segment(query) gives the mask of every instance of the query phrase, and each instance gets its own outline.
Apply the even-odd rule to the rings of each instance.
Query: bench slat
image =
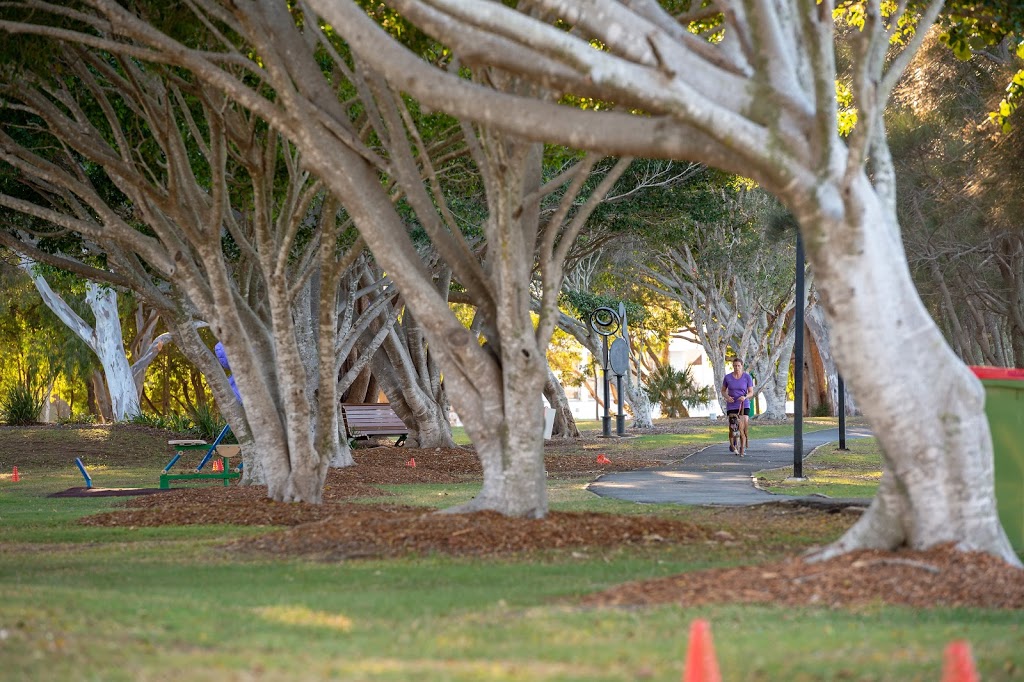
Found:
[[[407,435],[410,430],[387,403],[374,403],[372,404],[342,404],[342,415],[346,429],[350,437],[365,437],[375,435]]]

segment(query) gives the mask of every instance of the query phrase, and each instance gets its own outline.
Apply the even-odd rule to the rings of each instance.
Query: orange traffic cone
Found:
[[[415,468],[416,467],[416,463],[414,458],[410,458],[406,463],[406,466],[409,467]]]
[[[12,481],[14,482],[18,482],[20,481],[20,477],[17,466],[14,466],[12,472]]]
[[[689,642],[683,678],[683,682],[721,682],[721,676],[712,641],[709,623],[702,619],[696,619],[691,625]]]
[[[964,640],[956,640],[948,644],[945,650],[942,682],[979,682],[980,679],[976,670],[971,651],[970,644]]]
[[[601,454],[597,456],[596,461],[599,464],[605,465],[606,464],[611,464],[611,460],[604,455],[605,454]]]
[[[212,469],[211,467],[212,472],[217,473],[223,471],[223,466],[222,461],[218,459],[214,459],[212,463]]]

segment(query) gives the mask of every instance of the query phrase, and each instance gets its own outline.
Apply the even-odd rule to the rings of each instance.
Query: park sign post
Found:
[[[590,327],[603,338],[603,354],[601,366],[603,371],[604,403],[604,414],[602,418],[602,437],[611,437],[610,396],[610,387],[609,370],[615,373],[618,398],[616,436],[624,436],[625,413],[624,415],[622,378],[629,369],[629,353],[628,342],[621,336],[609,345],[609,338],[621,330],[625,331],[625,307],[620,302],[619,313],[608,307],[597,308],[590,314]]]

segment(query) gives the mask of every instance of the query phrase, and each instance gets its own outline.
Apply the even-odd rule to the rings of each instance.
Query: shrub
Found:
[[[222,419],[219,413],[208,404],[203,404],[191,410],[191,415],[194,426],[192,430],[198,437],[211,442],[217,437],[226,425],[226,421]],[[237,442],[232,431],[223,439],[224,444]]]
[[[655,403],[660,403],[664,415],[671,418],[682,416],[688,416],[687,406],[698,405],[708,402],[711,398],[710,387],[697,387],[689,366],[683,370],[677,370],[666,364],[657,368],[647,379],[645,389],[651,401]]]
[[[155,415],[141,412],[128,418],[127,421],[132,424],[157,428],[166,428],[166,420],[160,415]]]
[[[58,424],[65,425],[90,424],[95,424],[99,418],[94,414],[83,412],[76,412],[67,417],[59,418],[58,420]]]
[[[43,406],[42,397],[23,385],[15,385],[7,390],[0,404],[0,415],[8,425],[27,425],[36,423]]]

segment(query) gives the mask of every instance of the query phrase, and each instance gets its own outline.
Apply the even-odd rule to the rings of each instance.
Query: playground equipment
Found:
[[[237,455],[240,450],[238,445],[221,445],[221,442],[230,430],[230,426],[225,426],[212,444],[208,444],[202,440],[172,440],[167,442],[175,449],[175,454],[162,471],[160,477],[160,489],[169,489],[171,481],[180,480],[222,480],[225,487],[229,485],[231,479],[240,478],[242,466],[241,461],[235,469],[230,469],[228,461],[230,456]],[[207,451],[192,473],[176,474],[169,473],[183,455],[203,450]],[[202,472],[203,468],[215,455],[220,457],[221,466],[218,471],[207,473]]]
[[[86,484],[86,488],[90,489],[93,487],[92,480],[85,467],[80,457],[76,457],[75,462],[82,475],[84,479]]]

